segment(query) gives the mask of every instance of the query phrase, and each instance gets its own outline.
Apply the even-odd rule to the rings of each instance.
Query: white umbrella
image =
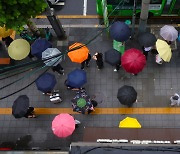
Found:
[[[47,48],[46,50],[42,52],[42,60],[45,60],[44,62],[47,66],[55,66],[59,64],[62,60],[62,55],[60,55],[62,53],[56,48]],[[53,56],[55,56],[58,55],[60,56],[55,57]],[[54,57],[54,58],[50,58],[53,57]],[[48,59],[46,60],[44,59]]]
[[[165,40],[170,41],[175,41],[178,37],[178,32],[174,27],[169,25],[167,25],[163,26],[160,30],[160,34]]]

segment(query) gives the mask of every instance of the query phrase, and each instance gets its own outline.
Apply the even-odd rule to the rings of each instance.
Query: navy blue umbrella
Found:
[[[87,81],[86,72],[84,70],[78,69],[76,69],[74,70],[68,74],[68,78],[67,79],[68,85],[75,88],[79,88],[83,86]]]
[[[14,102],[12,108],[12,113],[15,118],[20,118],[24,117],[24,116],[27,112],[29,105],[29,99],[26,95],[22,95],[18,97]]]
[[[56,84],[56,79],[54,75],[50,73],[45,73],[40,76],[39,77],[35,82],[38,90],[39,90],[45,93],[50,92],[51,92]]]
[[[42,58],[42,52],[46,50],[48,48],[52,48],[52,45],[48,40],[44,39],[39,39],[35,40],[31,46],[31,54],[35,56],[40,59]]]
[[[111,65],[113,66],[120,63],[121,58],[121,54],[116,50],[115,49],[111,49],[105,52],[105,61]]]
[[[129,26],[123,22],[122,22],[119,21],[115,22],[111,25],[110,30],[110,36],[115,40],[121,42],[128,40],[131,34],[131,32]]]

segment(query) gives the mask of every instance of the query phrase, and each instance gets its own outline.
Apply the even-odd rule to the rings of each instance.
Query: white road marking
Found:
[[[87,0],[84,0],[83,13],[84,16],[88,15],[87,14]]]

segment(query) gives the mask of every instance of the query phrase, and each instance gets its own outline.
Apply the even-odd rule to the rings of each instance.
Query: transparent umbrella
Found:
[[[11,58],[15,60],[21,60],[27,57],[30,52],[30,45],[26,40],[22,39],[18,39],[14,40],[9,46],[8,49],[8,53]]]
[[[163,26],[160,30],[160,34],[165,40],[170,41],[175,41],[178,37],[178,32],[173,26],[169,25],[167,25]]]

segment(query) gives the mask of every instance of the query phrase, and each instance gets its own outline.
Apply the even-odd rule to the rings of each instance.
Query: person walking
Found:
[[[2,38],[2,41],[4,41],[6,46],[6,47],[10,47],[8,46],[12,43],[10,42],[13,42],[13,40],[10,36],[6,36],[8,37]]]
[[[74,87],[70,86],[67,79],[66,79],[64,83],[64,84],[67,88],[68,90],[77,91],[82,89],[82,87]]]
[[[151,47],[143,47],[145,46],[142,47],[143,51],[144,56],[145,55],[147,61],[149,51],[153,48]]]
[[[34,113],[34,107],[29,107],[25,115],[23,116],[26,118],[36,118],[36,115]]]
[[[180,97],[176,92],[174,95],[170,97],[171,105],[171,106],[175,106],[175,105],[179,106],[180,104]]]
[[[58,75],[64,75],[64,71],[63,67],[59,64],[57,65],[52,67],[52,69],[53,71],[58,73]]]
[[[115,67],[114,72],[120,71],[119,70],[121,66],[121,61],[115,65]]]
[[[102,69],[104,67],[103,58],[103,54],[101,53],[96,52],[93,56],[93,58],[96,62],[96,63],[98,70]]]
[[[85,70],[84,69],[85,65],[87,67],[89,67],[89,64],[91,59],[91,55],[92,54],[88,53],[88,58],[81,63],[81,69]]]

